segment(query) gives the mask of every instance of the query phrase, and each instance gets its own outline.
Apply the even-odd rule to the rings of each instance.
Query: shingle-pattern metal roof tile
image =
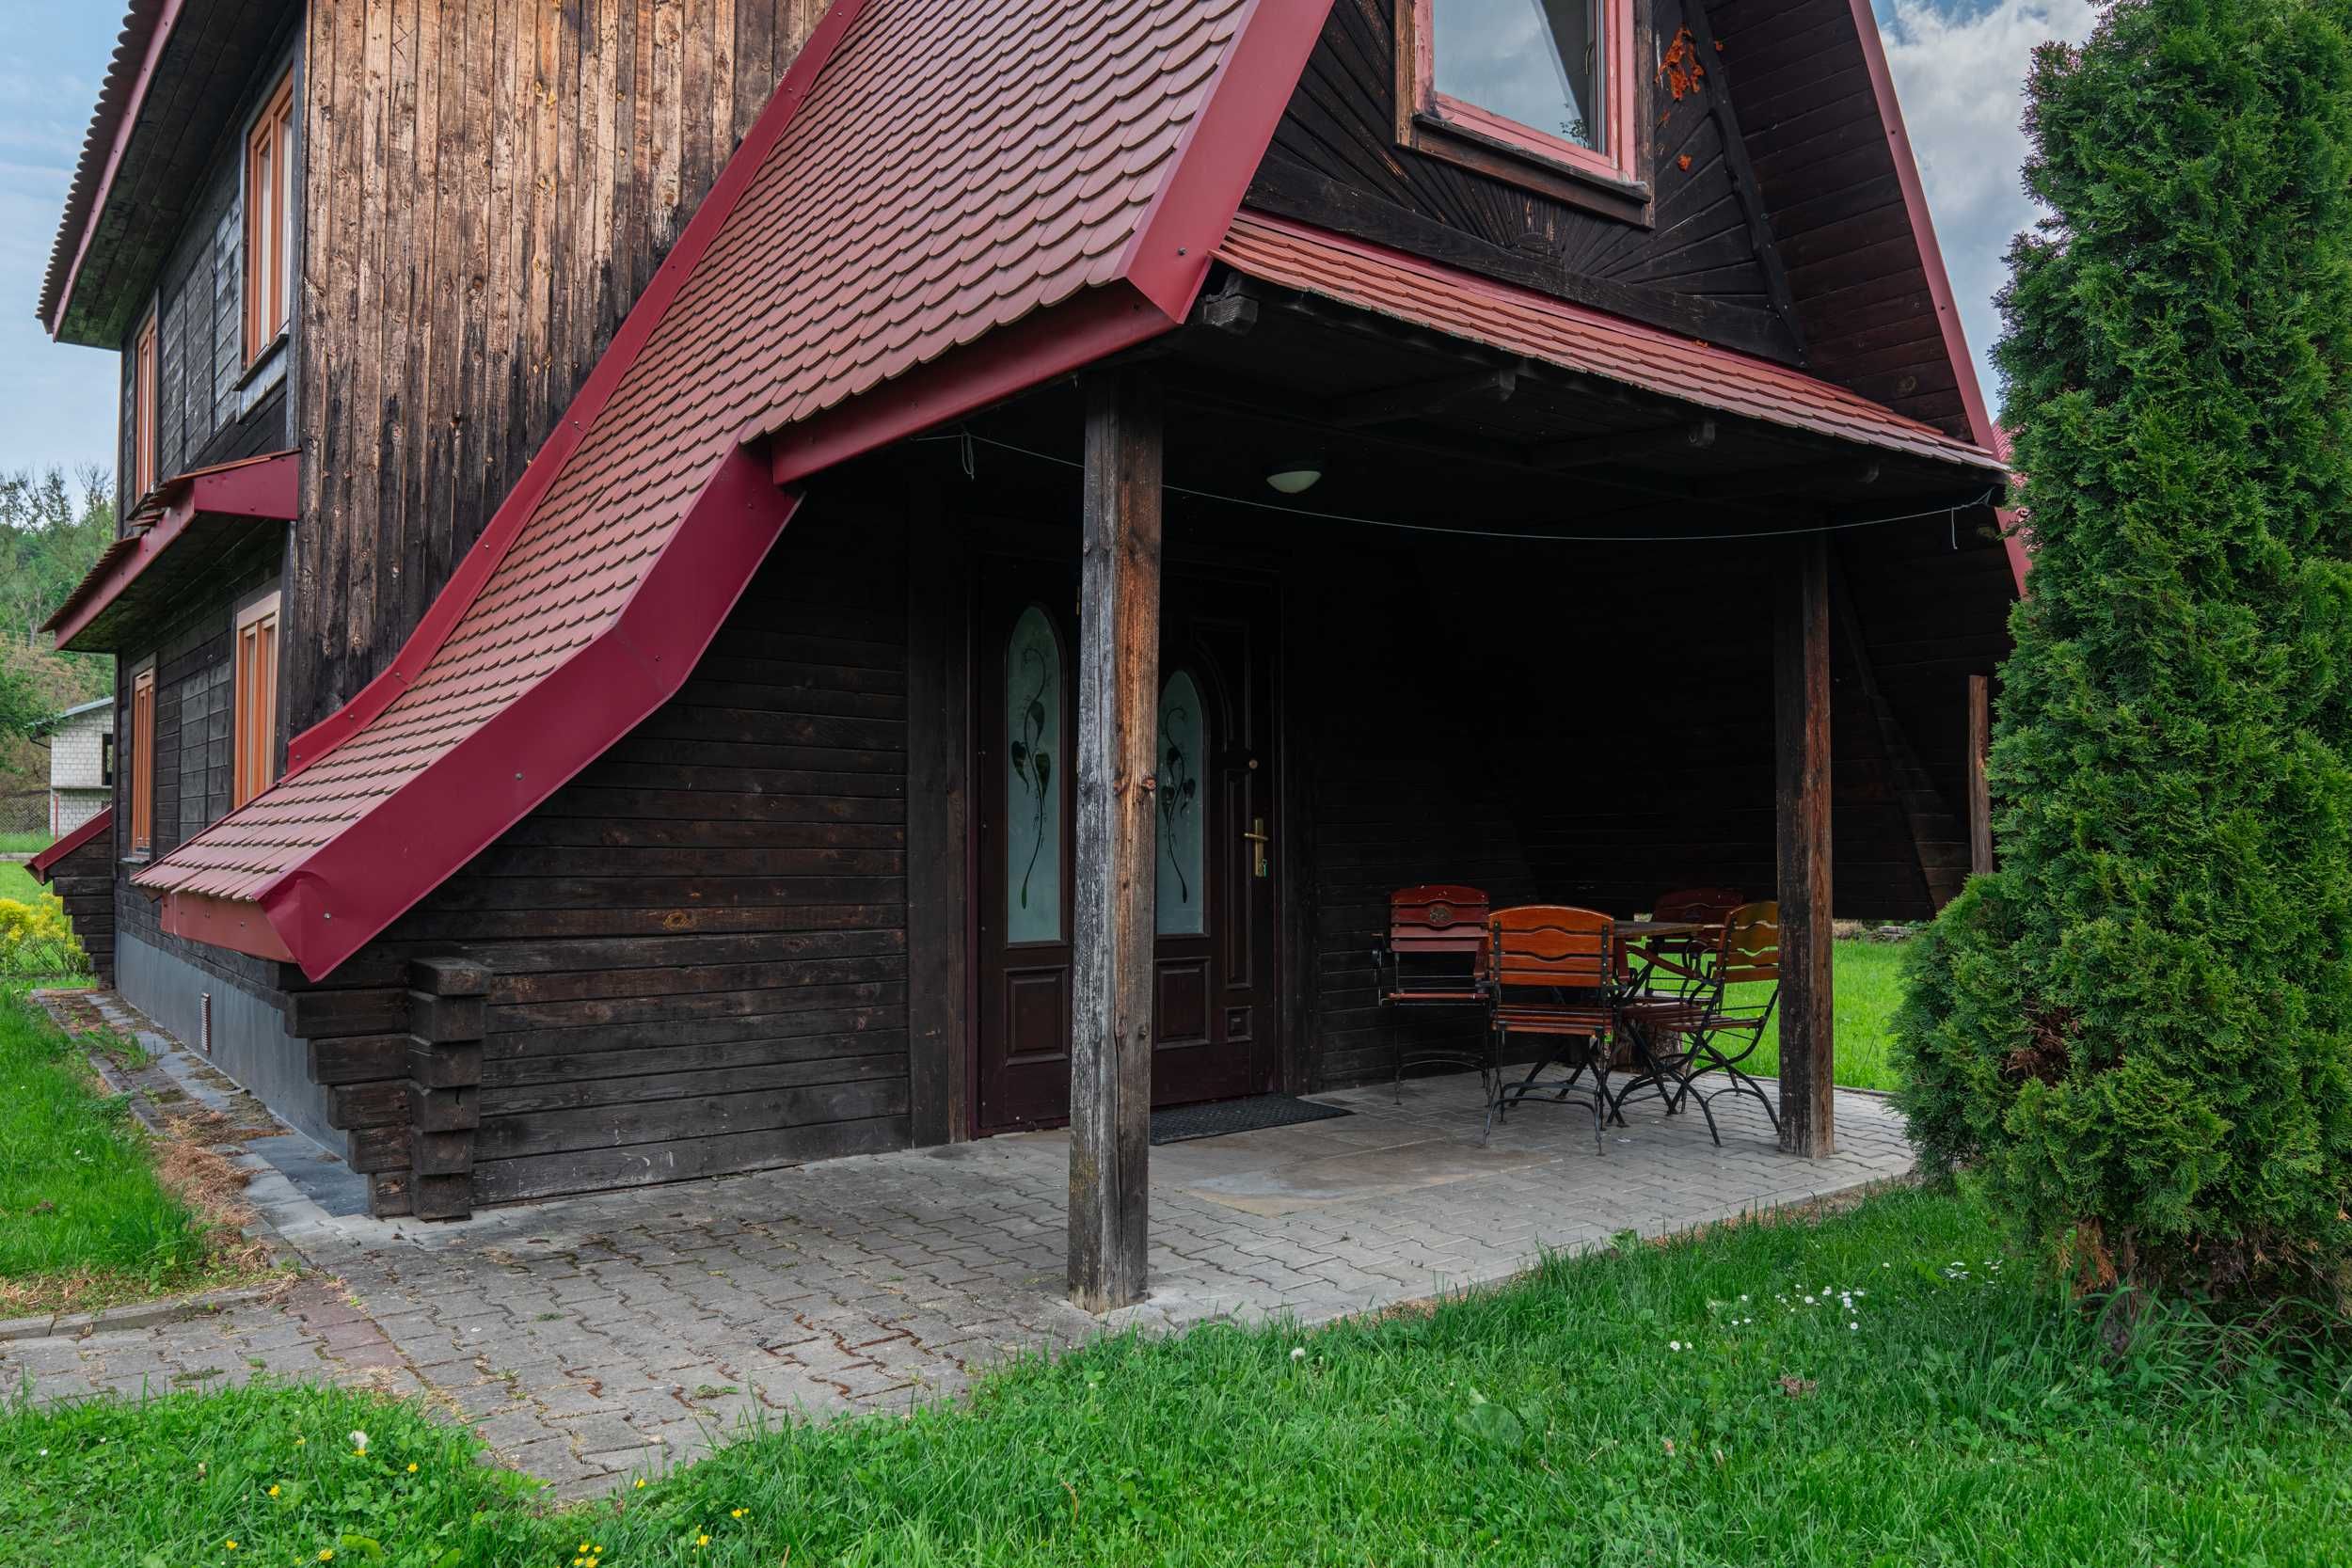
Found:
[[[1296,222],[1246,210],[1237,216],[1218,250],[1219,259],[1246,275],[1459,338],[1724,413],[1922,458],[1997,470],[2001,461],[1992,453],[1800,371],[1610,315],[1558,298],[1459,271]]]
[[[253,901],[609,629],[719,465],[743,442],[803,420],[1086,288],[1114,279],[1249,8],[1249,0],[869,0],[594,420],[462,615],[404,691],[357,733],[136,877],[148,891]]]

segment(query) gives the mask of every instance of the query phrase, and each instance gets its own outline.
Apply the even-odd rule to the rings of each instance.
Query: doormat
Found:
[[[1194,1105],[1155,1112],[1151,1116],[1151,1144],[1163,1145],[1350,1116],[1354,1113],[1343,1107],[1315,1103],[1291,1096],[1274,1094]]]

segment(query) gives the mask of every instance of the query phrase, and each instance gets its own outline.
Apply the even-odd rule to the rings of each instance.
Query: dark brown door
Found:
[[[1153,1101],[1159,1106],[1229,1098],[1277,1086],[1280,1061],[1275,965],[1277,918],[1272,594],[1264,585],[1170,575],[1164,594],[1156,822]],[[984,568],[974,661],[978,993],[977,1117],[980,1132],[1055,1123],[1068,1117],[1074,790],[1068,756],[1074,736],[1075,571],[1045,562],[998,561]]]

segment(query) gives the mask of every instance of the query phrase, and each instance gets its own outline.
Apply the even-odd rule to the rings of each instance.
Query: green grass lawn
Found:
[[[31,874],[23,862],[0,860],[0,899],[9,899],[21,902],[28,902],[47,891]]]
[[[0,832],[0,854],[16,853],[32,854],[47,848],[55,840],[54,836],[45,831],[16,832]]]
[[[21,996],[0,990],[0,1318],[64,1306],[86,1307],[214,1283],[225,1275],[203,1218],[158,1180],[149,1136],[118,1098],[103,1095],[83,1062],[83,1049]]]
[[[1848,940],[1835,943],[1833,981],[1835,1004],[1835,1081],[1841,1085],[1876,1090],[1893,1090],[1899,1085],[1890,1055],[1892,1019],[1902,994],[1901,965],[1905,949],[1902,944]],[[1777,1012],[1756,1053],[1742,1068],[1761,1077],[1778,1074]]]
[[[2120,1363],[2102,1354],[2093,1323],[2015,1261],[1964,1198],[1905,1190],[1819,1225],[1747,1226],[1625,1255],[1556,1262],[1512,1289],[1311,1334],[1206,1328],[1175,1341],[1106,1340],[1053,1363],[1031,1361],[984,1380],[969,1402],[824,1426],[771,1430],[611,1501],[554,1512],[530,1506],[453,1431],[410,1407],[298,1386],[0,1413],[0,1542],[43,1542],[48,1564],[334,1563],[674,1565],[1755,1563],[1778,1565],[2342,1564],[2352,1505],[2352,1432],[2342,1362],[2288,1370],[2257,1354],[2230,1379],[2212,1373],[2196,1342],[2174,1336]]]

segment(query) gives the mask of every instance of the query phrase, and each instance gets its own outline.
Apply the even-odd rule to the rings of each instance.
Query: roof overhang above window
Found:
[[[40,320],[56,340],[90,346],[119,349],[206,186],[205,173],[259,87],[259,73],[280,58],[284,39],[302,12],[294,0],[231,5],[220,0],[130,0],[81,151],[38,303]]]
[[[131,515],[131,531],[112,545],[43,626],[62,652],[119,652],[154,620],[154,613],[237,546],[282,527],[298,515],[299,453],[288,451],[193,471],[168,480],[140,500]]]

